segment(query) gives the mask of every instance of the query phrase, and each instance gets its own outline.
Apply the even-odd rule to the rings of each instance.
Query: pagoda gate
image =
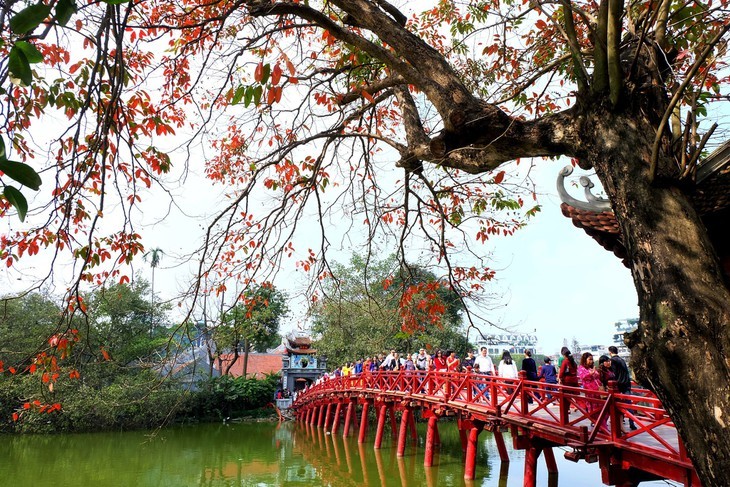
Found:
[[[283,357],[282,376],[282,389],[287,392],[288,399],[277,401],[277,405],[280,409],[289,407],[294,393],[311,385],[326,373],[326,358],[316,356],[316,350],[312,348],[312,341],[310,337],[299,335],[290,335],[285,338],[286,353]]]

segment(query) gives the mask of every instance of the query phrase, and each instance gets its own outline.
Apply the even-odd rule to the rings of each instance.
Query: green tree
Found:
[[[286,294],[270,285],[261,285],[245,290],[239,297],[237,304],[223,314],[221,324],[213,330],[213,337],[219,351],[230,350],[233,355],[222,374],[227,375],[232,366],[238,359],[243,351],[243,376],[247,375],[248,358],[250,351],[264,352],[280,342],[279,328],[288,311]]]
[[[463,308],[457,294],[444,285],[431,273],[417,266],[402,267],[394,255],[380,261],[369,261],[355,254],[347,266],[337,264],[332,267],[333,276],[327,279],[324,296],[314,309],[312,331],[316,338],[316,347],[319,353],[328,357],[328,362],[334,366],[344,362],[375,355],[394,348],[402,353],[416,351],[423,346],[442,348],[452,348],[462,355],[471,347],[462,328],[461,312]],[[412,289],[409,300],[414,305],[403,305],[404,288]]]
[[[0,360],[5,368],[12,367],[21,370],[30,364],[40,349],[48,349],[49,345],[47,341],[51,336],[62,331],[62,314],[60,306],[49,296],[38,293],[31,293],[20,298],[0,300],[0,354]]]
[[[116,284],[96,290],[89,295],[87,312],[90,334],[89,342],[92,346],[96,355],[101,347],[117,364],[126,365],[133,363],[149,365],[157,361],[158,353],[162,353],[168,343],[169,338],[167,329],[161,326],[153,327],[153,323],[163,323],[169,306],[154,305],[146,298],[151,288],[145,280],[138,280],[131,284]]]
[[[154,308],[155,290],[155,273],[156,269],[159,265],[164,255],[164,251],[158,247],[159,248],[154,248],[144,254],[143,257],[146,262],[149,257],[149,262],[152,270],[151,283],[150,295],[151,307]],[[152,328],[154,327],[154,323],[151,323],[151,327],[150,332],[152,332]]]

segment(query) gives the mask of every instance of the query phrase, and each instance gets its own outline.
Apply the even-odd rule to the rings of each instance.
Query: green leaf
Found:
[[[263,89],[261,85],[257,85],[252,91],[253,91],[253,100],[255,105],[259,105],[260,101],[263,91]]]
[[[235,105],[239,103],[244,96],[246,89],[245,87],[241,85],[235,91],[234,95],[232,99],[232,104]]]
[[[9,20],[9,24],[12,31],[19,36],[33,31],[41,22],[47,18],[51,11],[51,7],[42,3],[29,6],[19,12]]]
[[[4,191],[4,195],[5,199],[13,205],[16,209],[21,222],[23,222],[27,213],[28,207],[27,201],[26,199],[19,190],[11,186],[5,186]]]
[[[57,22],[61,25],[65,25],[69,21],[72,16],[77,10],[74,0],[60,0],[56,5],[55,11],[55,15]]]
[[[38,190],[43,181],[35,170],[30,166],[21,162],[11,161],[7,160],[0,160],[0,170],[12,179],[29,188],[34,190]]]
[[[266,85],[267,82],[269,78],[271,70],[271,68],[270,64],[267,64],[263,66],[263,70],[261,82],[260,81],[261,85]]]
[[[6,151],[4,142],[2,138],[0,136],[0,160],[6,160]]]
[[[10,52],[8,64],[8,68],[12,76],[18,79],[26,86],[32,85],[32,73],[29,62],[23,51],[14,46]]]
[[[41,53],[34,45],[29,43],[25,41],[16,41],[14,48],[21,50],[30,64],[38,63],[43,61],[43,57]]]
[[[247,86],[245,90],[244,101],[244,105],[247,109],[250,104],[252,100],[253,94],[254,89],[250,86]]]

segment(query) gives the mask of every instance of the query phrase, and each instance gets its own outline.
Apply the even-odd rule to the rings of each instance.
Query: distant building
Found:
[[[633,331],[638,328],[639,318],[631,318],[617,321],[614,324],[616,331],[613,336],[613,343],[618,349],[619,355],[625,358],[629,356],[630,352],[624,341],[625,334]]]
[[[246,377],[251,378],[262,379],[267,375],[280,373],[282,369],[282,358],[284,353],[277,348],[271,353],[260,353],[250,352],[246,362],[245,355],[241,353],[237,357],[232,353],[221,354],[220,359],[215,361],[214,366],[222,375],[228,368],[228,375],[235,377],[240,377],[244,375],[244,362],[246,366]],[[230,365],[232,360],[235,360],[232,365]]]
[[[526,349],[531,351],[535,355],[539,355],[538,341],[536,335],[532,334],[516,333],[504,333],[487,336],[487,338],[479,340],[476,343],[478,350],[486,346],[488,355],[501,355],[505,349],[512,354],[522,354]]]

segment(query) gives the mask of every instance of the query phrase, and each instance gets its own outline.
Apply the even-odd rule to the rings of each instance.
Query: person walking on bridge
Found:
[[[414,361],[417,370],[424,371],[428,370],[429,360],[430,362],[430,356],[426,352],[425,348],[421,348]]]
[[[532,357],[532,352],[528,348],[523,351],[525,356],[522,362],[521,369],[523,371],[525,371],[526,379],[530,381],[537,381],[538,376],[537,373],[537,368],[535,360]],[[528,394],[527,399],[528,399],[528,403],[532,403],[533,401],[532,395]],[[539,393],[535,392],[535,393],[539,399]],[[528,389],[533,389],[534,387],[533,385]]]
[[[544,359],[544,364],[541,368],[539,373],[538,380],[543,381],[547,384],[558,384],[557,369],[552,364],[552,359],[546,356]],[[547,394],[546,395],[548,399],[552,399],[552,394],[548,391],[554,390],[548,387],[546,387]],[[556,402],[551,404],[557,404]]]
[[[505,350],[503,352],[502,359],[498,366],[498,375],[501,377],[515,379],[519,377],[516,365],[513,360],[511,355],[509,351]]]
[[[616,346],[610,346],[608,348],[611,358],[611,370],[614,374],[618,390],[622,394],[631,394],[631,380],[630,373],[624,359],[618,355],[618,350]],[[629,426],[631,430],[636,430],[637,428],[632,418],[629,416]]]
[[[474,365],[479,367],[479,374],[490,375],[494,375],[495,369],[493,362],[491,358],[487,353],[487,348],[483,346],[480,350],[480,354],[475,358]]]
[[[580,364],[578,368],[578,376],[582,384],[582,387],[588,391],[599,391],[601,386],[600,377],[600,373],[594,366],[594,360],[593,355],[589,352],[585,352],[581,357]],[[583,401],[587,413],[591,418],[593,412],[596,408],[596,403],[590,400]],[[591,398],[595,398],[597,395],[586,392],[586,397]]]
[[[494,363],[487,353],[487,348],[483,346],[480,350],[480,354],[475,358],[473,368],[478,374],[488,376],[493,376],[495,372]],[[477,387],[480,391],[484,391],[487,387],[487,383],[482,379],[478,380]],[[490,397],[488,392],[483,394],[483,396],[487,401]]]
[[[446,361],[441,350],[437,350],[432,360],[432,368],[437,372],[445,372],[447,369]]]
[[[564,359],[560,367],[559,378],[560,383],[567,386],[575,387],[579,386],[577,371],[577,365],[570,351],[567,347],[562,347],[561,354],[564,358]]]

